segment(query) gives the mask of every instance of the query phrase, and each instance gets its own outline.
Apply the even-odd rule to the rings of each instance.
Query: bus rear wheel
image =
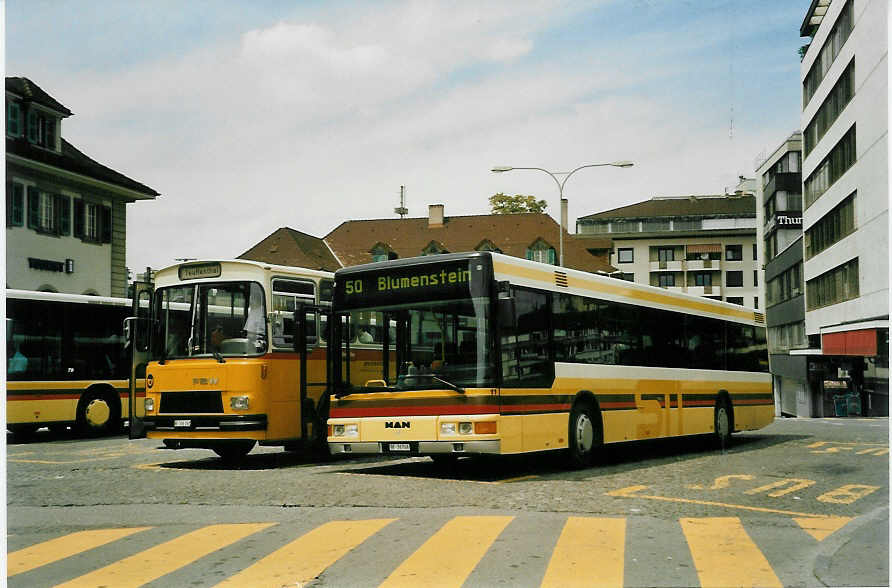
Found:
[[[222,443],[211,448],[224,462],[230,463],[236,462],[244,458],[253,448],[256,442],[252,440],[246,441],[238,441]]]
[[[93,390],[88,392],[82,396],[78,404],[76,418],[76,428],[81,434],[90,435],[104,435],[113,433],[119,428],[120,410],[111,391]]]
[[[596,456],[601,452],[603,445],[603,433],[599,416],[590,404],[583,402],[577,402],[573,407],[570,414],[568,436],[568,456],[570,467],[581,468],[589,467],[594,464]]]
[[[714,440],[717,446],[723,450],[730,444],[731,436],[733,429],[733,413],[729,401],[724,396],[720,396],[716,402],[714,413]]]

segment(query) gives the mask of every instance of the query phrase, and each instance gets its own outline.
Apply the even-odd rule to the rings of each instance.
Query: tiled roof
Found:
[[[244,253],[239,258],[275,264],[333,271],[341,267],[337,260],[321,239],[284,226],[277,230]]]
[[[6,142],[6,148],[7,154],[14,154],[30,160],[105,182],[154,198],[160,195],[157,191],[93,160],[81,152],[67,141],[62,138],[62,152],[58,153],[31,145],[25,138],[14,139],[7,137]]]
[[[618,208],[582,217],[577,220],[599,220],[668,217],[714,217],[718,216],[733,217],[756,217],[756,206],[755,197],[751,195],[732,195],[726,196],[718,195],[716,196],[697,196],[670,198],[657,198]]]
[[[372,262],[371,249],[378,243],[384,244],[401,258],[418,256],[431,241],[441,244],[447,251],[456,253],[474,250],[486,239],[505,254],[525,258],[528,247],[541,238],[557,250],[559,246],[558,224],[549,215],[537,213],[499,215],[445,216],[443,226],[430,227],[428,218],[357,220],[345,221],[323,238],[346,267]],[[595,258],[584,245],[577,243],[564,232],[564,257],[566,266],[589,271],[612,270],[603,258]]]
[[[30,101],[51,109],[66,117],[73,114],[69,109],[60,103],[29,79],[24,77],[6,77],[6,90],[21,97],[25,101]]]

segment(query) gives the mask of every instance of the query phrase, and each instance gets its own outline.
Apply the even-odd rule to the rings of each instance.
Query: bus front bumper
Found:
[[[256,414],[254,415],[219,415],[215,416],[199,415],[151,416],[144,419],[144,424],[147,431],[152,432],[243,432],[267,431],[267,414]]]
[[[447,454],[460,455],[472,455],[485,454],[496,455],[501,453],[500,440],[483,440],[479,441],[421,441],[399,442],[329,442],[329,448],[332,455],[342,454],[376,454],[414,456]]]

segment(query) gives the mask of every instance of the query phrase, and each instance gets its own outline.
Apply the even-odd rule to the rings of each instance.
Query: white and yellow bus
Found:
[[[146,392],[144,402],[132,416],[131,436],[157,438],[170,448],[209,448],[227,460],[244,456],[257,444],[294,447],[315,443],[325,448],[325,420],[327,416],[326,369],[326,347],[323,339],[326,308],[331,307],[332,273],[242,260],[212,260],[183,263],[156,271],[153,290],[148,284],[135,284],[137,297],[151,300],[149,315],[134,322],[135,347],[134,370],[145,363]]]
[[[335,273],[334,324],[369,325],[383,356],[379,373],[359,387],[343,376],[351,370],[351,353],[333,358],[333,391],[327,437],[332,454],[426,455],[448,462],[462,455],[563,451],[575,466],[590,465],[603,444],[684,435],[712,434],[724,444],[734,431],[759,429],[773,421],[774,412],[762,316],[752,309],[485,251],[397,260],[342,269]],[[341,345],[350,346],[341,329],[332,335]]]
[[[6,427],[15,435],[26,436],[43,427],[62,432],[72,425],[79,434],[106,434],[120,431],[122,422],[129,410],[128,379],[130,361],[124,346],[123,323],[131,311],[130,299],[41,292],[6,289],[7,386],[6,395]]]

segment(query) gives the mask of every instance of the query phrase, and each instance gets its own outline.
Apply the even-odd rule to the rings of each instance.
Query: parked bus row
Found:
[[[759,429],[772,421],[774,413],[762,316],[752,309],[488,252],[476,252],[396,260],[348,268],[331,273],[245,261],[207,261],[178,264],[157,272],[154,285],[137,283],[131,311],[130,393],[122,393],[128,376],[120,369],[120,327],[106,335],[117,351],[116,382],[101,382],[103,394],[79,392],[74,413],[56,421],[95,424],[81,403],[101,395],[113,420],[129,419],[131,436],[157,438],[170,448],[208,448],[227,459],[243,456],[257,444],[328,449],[331,453],[429,456],[440,462],[464,456],[559,451],[575,466],[589,465],[604,444],[672,436],[710,434],[725,443],[733,431]],[[7,324],[9,345],[25,342],[25,332]]]

